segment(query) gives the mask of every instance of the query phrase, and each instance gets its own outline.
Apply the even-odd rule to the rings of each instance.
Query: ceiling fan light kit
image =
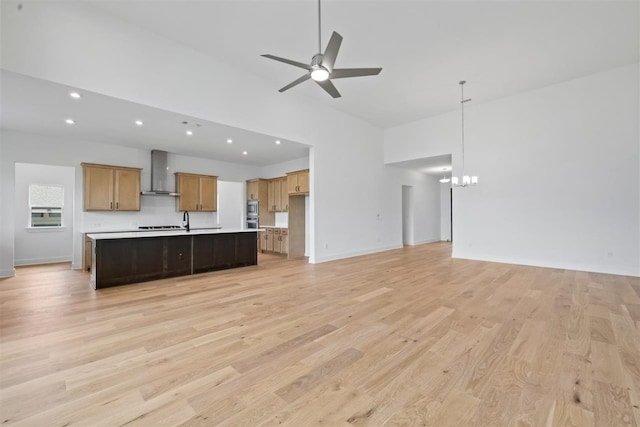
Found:
[[[333,67],[342,41],[342,36],[334,31],[324,52],[315,54],[313,57],[310,65],[284,58],[268,54],[263,54],[261,56],[301,68],[307,70],[307,73],[280,89],[279,92],[283,92],[309,79],[313,80],[334,98],[340,98],[340,94],[331,81],[331,79],[355,77],[374,75],[378,75],[383,68],[356,68],[338,69]],[[318,51],[321,52],[321,0],[318,0]]]
[[[461,183],[457,176],[451,176],[451,182],[452,186],[457,187],[464,187],[478,184],[478,176],[473,176],[465,175],[465,162],[464,139],[464,104],[472,99],[464,99],[464,84],[467,82],[463,80],[459,82],[461,89],[461,110],[462,138],[462,178]],[[440,180],[440,182],[445,183],[449,181]]]

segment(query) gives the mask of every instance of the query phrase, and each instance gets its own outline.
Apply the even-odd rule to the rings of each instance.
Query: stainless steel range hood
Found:
[[[150,191],[144,191],[140,193],[143,195],[168,196],[178,196],[181,194],[167,190],[171,177],[168,170],[168,154],[166,151],[158,150],[151,150],[151,187]]]

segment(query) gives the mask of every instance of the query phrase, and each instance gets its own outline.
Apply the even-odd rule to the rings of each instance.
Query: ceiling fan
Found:
[[[311,78],[313,80],[334,98],[342,97],[330,79],[366,76],[379,74],[382,68],[333,68],[343,37],[334,31],[324,52],[315,54],[312,58],[310,65],[288,59],[268,54],[264,54],[260,56],[289,64],[309,71],[302,76],[279,90],[279,92],[283,92]],[[321,9],[320,0],[318,0],[318,51],[321,52]]]

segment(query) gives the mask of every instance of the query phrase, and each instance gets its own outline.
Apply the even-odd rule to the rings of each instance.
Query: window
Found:
[[[29,186],[30,227],[62,227],[62,213],[64,202],[64,189],[62,186],[48,185],[41,185],[33,184]]]

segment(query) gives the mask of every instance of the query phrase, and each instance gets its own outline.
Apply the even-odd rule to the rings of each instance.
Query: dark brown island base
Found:
[[[89,234],[92,249],[91,276],[91,286],[96,289],[205,272],[253,265],[257,265],[257,230],[199,230],[190,232],[182,231],[146,232]]]

